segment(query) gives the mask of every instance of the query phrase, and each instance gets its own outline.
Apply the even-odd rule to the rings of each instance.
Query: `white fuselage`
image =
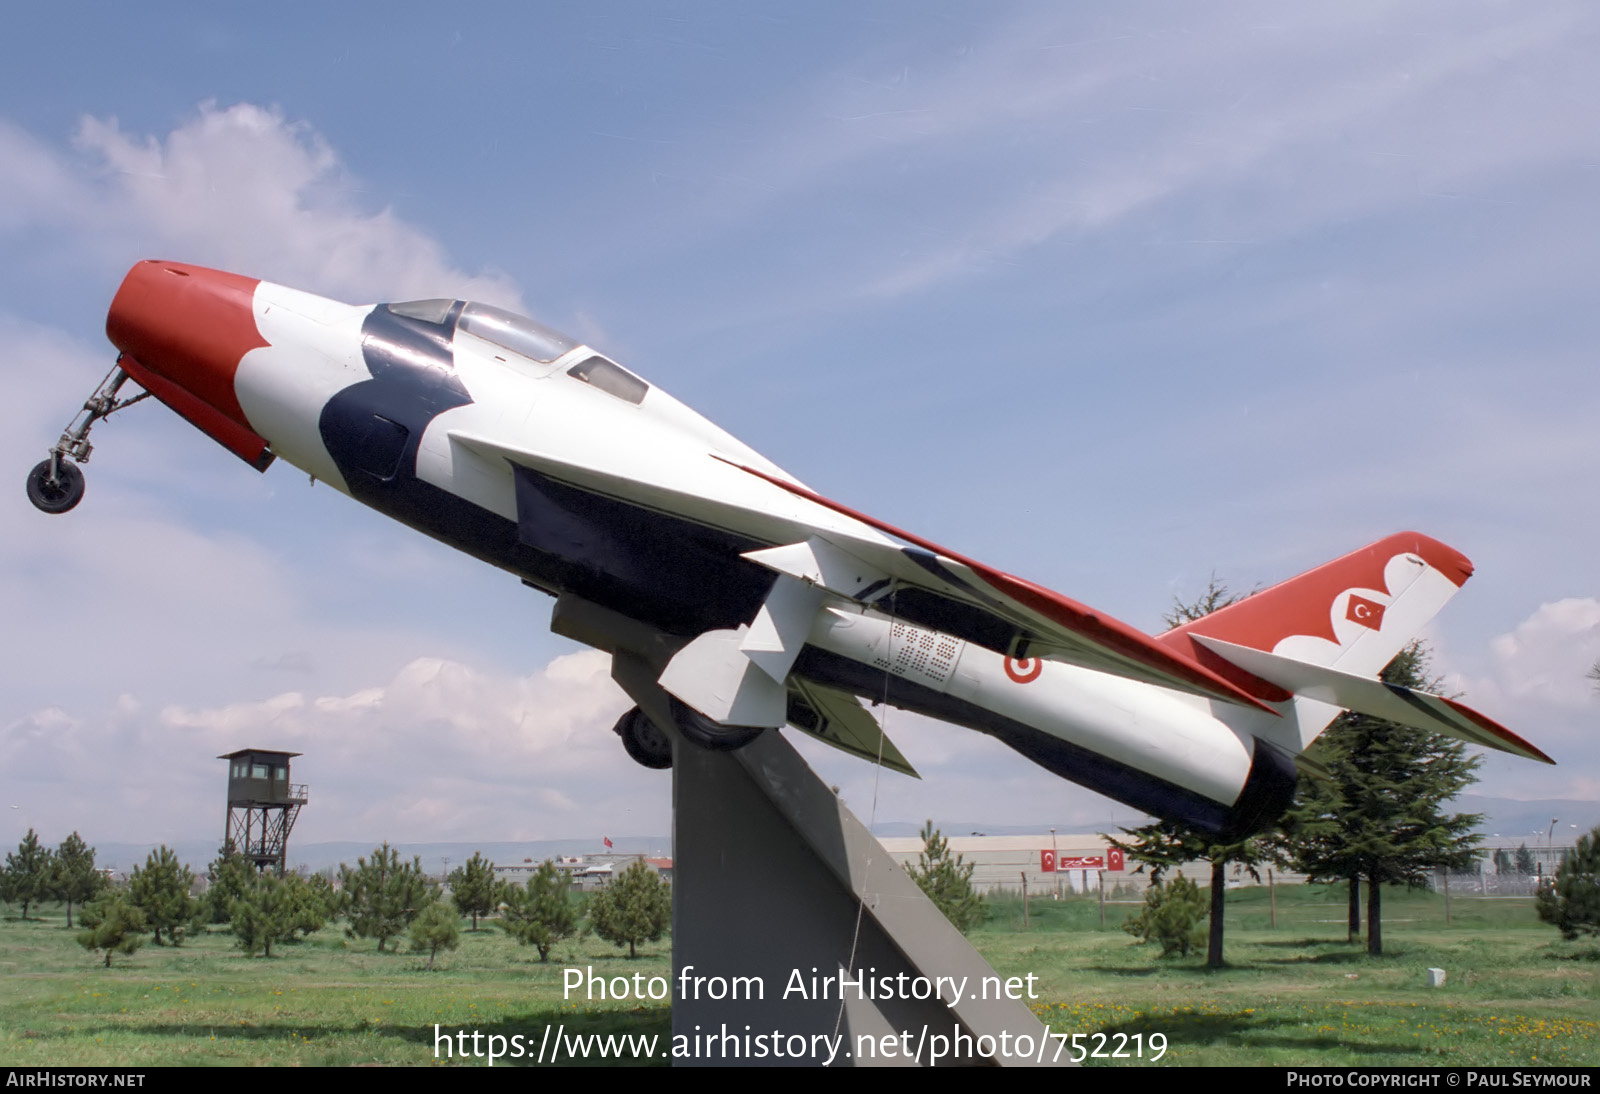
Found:
[[[234,388],[249,423],[279,457],[371,506],[514,572],[547,592],[569,592],[575,580],[589,583],[578,592],[626,615],[636,611],[627,576],[597,574],[586,557],[562,558],[528,526],[527,499],[520,500],[516,469],[562,469],[538,480],[570,507],[566,491],[615,502],[614,482],[630,483],[626,517],[606,516],[618,550],[671,553],[674,544],[625,542],[704,528],[756,548],[796,542],[821,532],[882,545],[893,542],[875,529],[751,475],[736,464],[795,481],[747,446],[653,385],[635,402],[567,374],[573,365],[599,355],[579,344],[550,361],[533,360],[485,338],[456,329],[448,353],[430,361],[391,352],[385,373],[372,354],[383,339],[371,307],[355,307],[263,282],[255,291],[255,322],[268,345],[248,351],[239,363]],[[1055,770],[1152,812],[1174,795],[1224,813],[1240,798],[1256,759],[1257,739],[1217,717],[1221,703],[1059,662],[1009,659],[1001,652],[889,618],[888,611],[827,597],[793,671],[831,676],[823,682],[994,734]],[[406,435],[406,465],[386,480],[331,442],[329,407],[360,419],[370,389],[373,417]],[[674,590],[642,597],[648,622],[662,627]],[[724,627],[751,621],[760,602],[752,602],[747,617],[713,620]],[[428,406],[413,419],[384,406]],[[1085,768],[1121,773],[1111,785]],[[730,547],[729,572],[748,565]],[[635,531],[616,534],[619,519],[635,521]],[[881,695],[872,678],[893,682]],[[735,598],[724,612],[745,610]]]

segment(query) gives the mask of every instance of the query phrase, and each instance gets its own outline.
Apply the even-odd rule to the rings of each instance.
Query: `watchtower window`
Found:
[[[269,778],[269,767],[265,764],[257,763],[252,766],[251,778],[264,779]]]

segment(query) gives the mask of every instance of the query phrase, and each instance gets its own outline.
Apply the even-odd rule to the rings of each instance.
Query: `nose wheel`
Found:
[[[113,367],[51,449],[48,457],[29,472],[26,485],[28,500],[42,512],[53,514],[64,513],[74,508],[81,500],[85,491],[85,476],[77,465],[88,461],[92,448],[88,438],[92,425],[113,413],[147,397],[147,391],[128,399],[118,399],[119,392],[130,376],[119,366]]]
[[[29,473],[27,479],[27,497],[34,506],[45,513],[58,514],[69,511],[79,503],[85,491],[85,477],[76,464],[65,458],[62,453],[53,451],[51,457],[37,464]]]

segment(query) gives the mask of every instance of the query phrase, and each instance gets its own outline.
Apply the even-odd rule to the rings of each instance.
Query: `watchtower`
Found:
[[[307,800],[306,785],[290,783],[289,760],[301,753],[245,749],[218,757],[230,761],[225,832],[225,845],[254,862],[259,872],[273,866],[281,877],[285,868],[287,839],[300,810]]]

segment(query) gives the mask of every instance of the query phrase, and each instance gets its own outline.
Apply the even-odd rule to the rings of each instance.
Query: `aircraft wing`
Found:
[[[765,566],[823,586],[831,593],[1021,660],[1040,657],[1278,714],[1243,688],[1182,653],[1166,647],[1131,626],[1041,586],[990,567],[825,498],[800,484],[708,452],[705,466],[647,468],[637,475],[572,461],[453,430],[449,439],[485,455],[497,456],[583,490],[738,533],[777,546],[744,556]],[[819,553],[830,556],[829,576],[821,581]]]

